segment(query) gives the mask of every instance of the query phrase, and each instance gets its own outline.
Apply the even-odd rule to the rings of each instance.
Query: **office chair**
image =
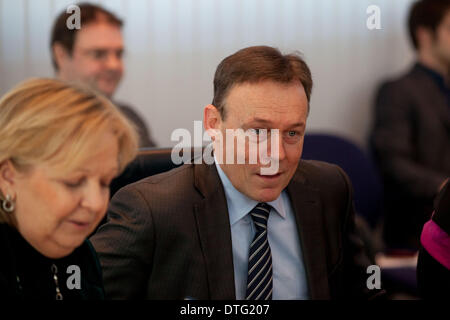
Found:
[[[381,180],[374,164],[369,156],[353,143],[348,140],[338,136],[326,134],[306,134],[304,142],[302,158],[310,160],[319,160],[335,164],[341,167],[348,175],[352,183],[354,190],[354,194],[355,208],[357,213],[364,218],[371,228],[375,227],[382,215],[382,198],[383,192]]]

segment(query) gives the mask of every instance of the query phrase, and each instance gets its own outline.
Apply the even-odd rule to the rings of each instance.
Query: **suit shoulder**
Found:
[[[349,180],[347,174],[337,165],[329,163],[323,161],[311,160],[301,160],[299,163],[298,172],[306,179],[306,183],[312,187],[322,190],[326,190],[330,191],[343,190],[348,188]]]
[[[157,184],[172,183],[176,181],[183,180],[189,180],[193,181],[193,164],[186,164],[181,166],[162,173],[150,176],[141,180],[136,183],[139,184]]]
[[[415,66],[413,68],[402,74],[398,76],[393,78],[387,79],[379,85],[378,94],[381,94],[387,92],[394,92],[398,91],[407,90],[412,87],[417,87],[419,82],[423,75],[423,71],[419,67]]]

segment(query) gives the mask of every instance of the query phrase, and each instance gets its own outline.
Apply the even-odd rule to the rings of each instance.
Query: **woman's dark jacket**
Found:
[[[101,268],[91,243],[87,240],[79,247],[73,251],[70,255],[60,259],[51,259],[44,256],[32,247],[17,231],[6,224],[0,224],[0,298],[25,299],[56,300],[55,268],[51,266],[56,266],[56,277],[60,291],[64,300],[104,299],[104,293]]]

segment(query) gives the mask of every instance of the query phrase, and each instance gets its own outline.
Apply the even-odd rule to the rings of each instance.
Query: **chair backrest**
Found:
[[[306,134],[304,144],[302,158],[312,160],[319,160],[335,164],[339,166],[347,173],[352,183],[354,190],[355,207],[358,214],[364,218],[372,228],[378,221],[382,213],[382,184],[377,170],[371,158],[353,143],[346,139],[334,135],[324,134]]]
[[[113,180],[110,186],[110,196],[112,197],[116,191],[128,184],[135,182],[150,176],[165,172],[182,165],[182,163],[177,164],[173,162],[171,156],[172,152],[172,148],[146,148],[140,150],[136,158],[127,166],[122,174]],[[180,150],[180,157],[184,153]]]

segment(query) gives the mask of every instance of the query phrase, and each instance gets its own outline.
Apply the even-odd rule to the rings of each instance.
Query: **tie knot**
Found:
[[[271,208],[267,203],[259,203],[250,213],[253,220],[257,229],[260,231],[265,230],[267,227],[267,223],[269,215]]]

